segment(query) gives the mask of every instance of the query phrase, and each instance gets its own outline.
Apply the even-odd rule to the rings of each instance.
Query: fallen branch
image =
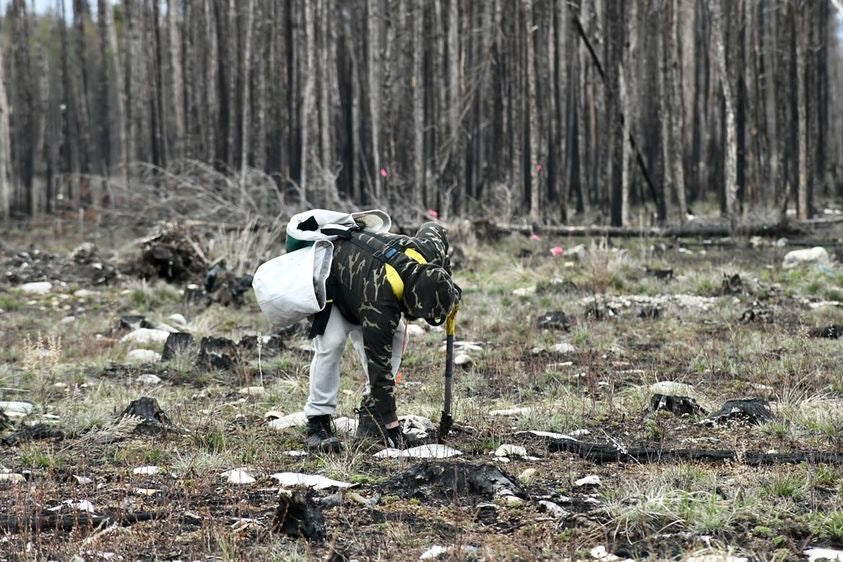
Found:
[[[198,517],[187,515],[175,515],[170,511],[150,511],[134,513],[113,513],[100,515],[85,513],[75,513],[67,514],[51,513],[21,517],[13,516],[0,517],[0,530],[9,533],[57,531],[70,531],[76,528],[96,528],[102,525],[115,524],[121,526],[128,526],[136,523],[172,519],[180,523],[194,525],[198,525],[202,522]]]
[[[683,226],[667,227],[619,227],[604,225],[592,225],[574,226],[558,225],[540,226],[501,224],[492,225],[497,234],[519,233],[526,235],[534,233],[574,236],[642,237],[658,237],[662,238],[681,237],[711,237],[736,235],[747,236],[781,236],[803,234],[805,229],[798,223],[794,223],[774,224],[763,223],[746,225],[738,228],[733,233],[728,224],[702,224],[696,225],[689,223]]]
[[[812,451],[798,451],[783,453],[739,452],[732,450],[678,449],[632,448],[624,451],[612,446],[581,442],[575,439],[557,438],[547,438],[548,450],[552,452],[568,452],[573,453],[586,460],[598,463],[617,462],[629,462],[648,463],[671,462],[682,460],[707,462],[730,461],[751,466],[806,463],[813,464],[843,464],[843,453]]]

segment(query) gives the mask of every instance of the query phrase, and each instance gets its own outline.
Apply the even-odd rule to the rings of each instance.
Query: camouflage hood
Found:
[[[449,274],[442,267],[420,264],[416,267],[410,268],[404,279],[405,288],[402,303],[402,307],[404,314],[411,318],[424,318],[429,324],[438,325],[443,322],[458,300],[458,292]]]
[[[447,232],[446,228],[439,224],[434,222],[426,222],[420,226],[414,237],[415,243],[420,249],[429,263],[443,267],[450,274],[450,264],[448,256],[449,245],[447,237]]]

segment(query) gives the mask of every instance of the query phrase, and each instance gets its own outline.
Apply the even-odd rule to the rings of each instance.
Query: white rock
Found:
[[[511,444],[501,444],[494,452],[494,456],[499,457],[523,457],[527,456],[527,451],[525,447],[517,445]]]
[[[337,432],[342,433],[347,435],[351,435],[355,433],[357,429],[358,424],[358,420],[355,418],[343,417],[339,417],[334,420],[334,424]]]
[[[272,474],[270,478],[278,481],[281,486],[285,487],[306,486],[317,490],[335,487],[340,488],[349,488],[354,484],[335,480],[319,475],[313,475],[301,473],[284,472]]]
[[[691,397],[697,394],[696,390],[690,385],[672,381],[660,381],[650,385],[649,390],[651,394],[661,394],[667,396],[684,396]]]
[[[163,330],[147,328],[139,328],[127,334],[121,338],[120,342],[123,343],[148,344],[164,344],[170,335],[170,332]]]
[[[503,409],[493,410],[489,412],[489,416],[528,416],[532,414],[532,409],[528,407],[519,407],[517,408]]]
[[[438,545],[434,545],[427,550],[419,556],[419,560],[429,560],[436,559],[449,552],[450,552],[451,548]]]
[[[715,554],[704,554],[692,556],[685,559],[685,562],[748,562],[748,558],[734,556],[730,554],[724,554],[719,553]]]
[[[74,296],[80,298],[89,298],[94,296],[98,294],[94,291],[93,291],[86,289],[79,289],[73,293]]]
[[[0,410],[10,418],[24,417],[30,414],[34,411],[34,404],[22,401],[0,401]]]
[[[524,484],[527,485],[531,484],[535,479],[537,473],[538,473],[537,469],[533,468],[527,468],[520,473],[518,477],[519,481]]]
[[[791,269],[799,266],[808,265],[829,265],[831,260],[828,252],[825,248],[817,246],[809,249],[793,250],[785,255],[782,265],[783,269]]]
[[[467,353],[461,353],[456,355],[454,359],[454,365],[463,367],[469,367],[473,365],[474,361]]]
[[[599,560],[601,562],[617,562],[622,560],[621,558],[607,551],[606,547],[601,545],[593,548],[590,550],[590,554],[595,560]]]
[[[177,313],[169,316],[168,320],[174,324],[180,327],[184,327],[187,323],[186,318],[181,314]]]
[[[132,364],[154,363],[159,362],[161,358],[161,354],[155,351],[146,349],[138,349],[130,351],[127,355],[127,361]]]
[[[0,473],[0,482],[9,482],[13,484],[25,483],[26,479],[22,474],[16,473]]]
[[[588,251],[584,244],[579,244],[569,249],[566,253],[567,256],[572,257],[578,261],[584,261],[588,256]]]
[[[574,441],[578,440],[570,435],[553,432],[537,430],[528,430],[526,431],[522,431],[516,432],[516,435],[530,434],[539,437],[554,439],[566,439]]]
[[[294,427],[304,427],[307,423],[307,416],[302,412],[296,412],[272,420],[268,424],[270,428],[277,430],[281,430]]]
[[[541,500],[537,503],[544,508],[546,512],[550,514],[554,517],[559,519],[567,517],[568,513],[564,508],[553,502],[546,500]]]
[[[133,469],[133,474],[140,475],[154,475],[160,473],[160,467],[153,465],[147,465],[145,466],[137,467]]]
[[[60,324],[65,326],[70,325],[75,323],[76,319],[74,316],[66,316],[60,320]]]
[[[598,475],[589,475],[575,481],[574,484],[575,487],[594,486],[601,486],[601,481]]]
[[[92,479],[88,477],[76,475],[74,475],[74,479],[76,480],[78,484],[83,485],[85,485],[93,483]]]
[[[809,562],[825,560],[836,561],[843,561],[843,551],[833,549],[816,547],[812,547],[805,550],[804,553],[808,558]]]
[[[376,458],[432,458],[439,459],[462,455],[463,453],[446,445],[440,444],[427,444],[403,450],[391,448],[387,448],[380,451],[373,456]]]
[[[305,451],[297,450],[291,450],[284,453],[287,455],[291,457],[297,458],[298,457],[305,457],[309,455],[309,453]]]
[[[406,330],[408,335],[412,337],[416,337],[421,336],[425,334],[424,328],[416,324],[410,323],[412,324],[408,324]]]
[[[577,349],[571,344],[566,342],[562,342],[554,345],[552,348],[556,353],[562,354],[575,353]]]
[[[49,282],[30,282],[32,283],[27,283],[20,286],[20,290],[26,294],[37,295],[44,295],[50,292],[52,288],[52,284]]]
[[[88,512],[89,513],[95,513],[95,509],[93,505],[90,501],[86,500],[81,500],[77,502],[70,500],[65,500],[60,504],[54,507],[46,509],[49,511],[60,511],[64,506],[68,506],[75,510]]]
[[[535,286],[530,287],[515,288],[512,292],[513,296],[524,297],[529,296],[535,294],[536,290]]]
[[[501,495],[501,501],[506,505],[510,507],[519,507],[524,504],[524,500],[514,495]]]
[[[156,489],[146,488],[135,488],[133,492],[136,495],[149,497],[160,493],[160,490]]]
[[[220,474],[222,477],[226,478],[228,483],[235,484],[251,484],[257,481],[245,468],[238,468],[226,471]]]
[[[138,376],[136,380],[138,384],[149,385],[156,385],[161,383],[161,378],[154,374],[143,374]]]
[[[265,387],[259,386],[250,386],[239,389],[239,393],[243,395],[252,396],[266,396],[268,393]]]
[[[432,435],[437,431],[437,426],[428,418],[422,416],[412,415],[399,416],[399,422],[401,422],[402,433],[414,440],[422,440],[426,439]]]

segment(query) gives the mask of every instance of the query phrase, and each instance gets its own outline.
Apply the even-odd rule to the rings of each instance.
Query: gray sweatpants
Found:
[[[310,366],[310,392],[304,412],[308,417],[335,413],[340,380],[341,361],[348,337],[351,337],[352,344],[360,359],[366,379],[366,395],[369,391],[368,369],[362,334],[362,327],[348,322],[339,311],[337,307],[333,307],[323,334],[313,339],[314,356]],[[402,317],[393,337],[391,366],[393,376],[397,375],[401,362],[402,354],[407,342],[406,325]]]

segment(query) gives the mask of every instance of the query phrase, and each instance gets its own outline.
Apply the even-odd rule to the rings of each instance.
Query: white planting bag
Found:
[[[333,244],[326,240],[317,240],[312,245],[277,257],[261,265],[255,272],[252,285],[255,293],[257,302],[262,311],[272,323],[282,328],[290,326],[311,315],[321,311],[326,305],[326,281],[330,273],[333,255]]]

